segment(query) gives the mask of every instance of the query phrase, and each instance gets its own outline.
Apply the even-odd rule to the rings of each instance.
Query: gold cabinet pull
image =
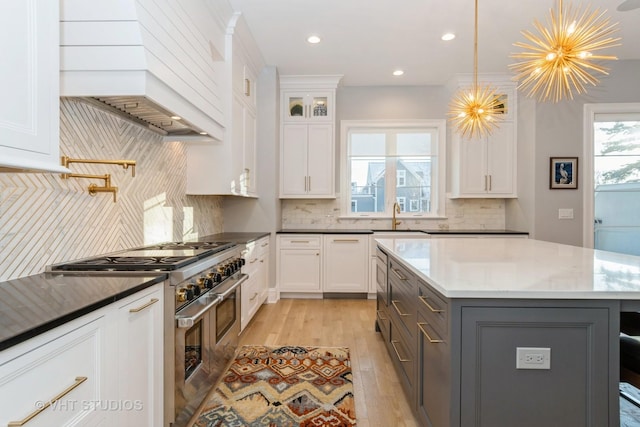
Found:
[[[150,301],[143,305],[139,307],[130,309],[129,312],[131,313],[135,313],[139,312],[152,305],[158,302],[160,300],[156,298],[152,298]]]
[[[251,92],[251,84],[250,80],[245,78],[245,96],[250,96]]]
[[[428,298],[429,297],[419,296],[419,298],[422,302],[422,303],[428,307],[431,312],[436,313],[440,313],[444,312],[444,310],[435,308],[427,302]]]
[[[336,243],[357,243],[360,241],[357,239],[333,239],[333,242]]]
[[[88,379],[88,377],[76,377],[74,384],[73,384],[54,397],[48,401],[42,401],[42,406],[23,419],[19,421],[11,421],[8,423],[8,427],[17,427],[26,425],[30,421],[53,404],[62,398]]]
[[[292,243],[301,244],[307,244],[311,242],[308,240],[292,240],[291,243],[294,244]]]
[[[257,258],[255,258],[249,262],[251,263],[249,264],[255,263],[257,260]]]
[[[400,316],[410,316],[410,313],[405,313],[401,312],[397,305],[397,303],[400,301],[396,300],[392,300],[391,302],[394,308]]]
[[[382,312],[381,310],[377,310],[377,317],[381,320],[388,320],[387,318],[382,316]]]
[[[264,243],[260,246],[263,247],[267,246],[270,244],[267,242],[265,243]]]
[[[258,295],[258,293],[254,293],[253,297],[250,298],[250,301],[254,301],[255,299]]]
[[[400,270],[393,268],[391,269],[394,273],[400,280],[404,281],[409,280],[401,274]]]
[[[417,323],[418,327],[430,343],[443,343],[444,341],[440,339],[435,339],[431,338],[424,328],[424,326],[426,326],[429,324],[425,323]]]
[[[391,340],[391,344],[400,362],[409,362],[412,360],[408,359],[403,359],[400,355],[396,346],[396,343],[400,342],[398,341]]]

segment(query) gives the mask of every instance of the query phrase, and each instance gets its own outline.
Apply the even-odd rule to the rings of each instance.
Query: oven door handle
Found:
[[[178,328],[189,328],[193,326],[205,313],[223,301],[223,299],[220,295],[212,294],[211,297],[211,301],[208,303],[194,314],[189,316],[176,315],[177,325]]]
[[[243,282],[247,280],[249,276],[246,274],[241,274],[238,279],[238,280],[231,283],[227,289],[226,289],[222,292],[216,292],[216,296],[217,295],[221,297],[221,301],[227,298],[231,293],[235,291],[237,287],[241,285]]]

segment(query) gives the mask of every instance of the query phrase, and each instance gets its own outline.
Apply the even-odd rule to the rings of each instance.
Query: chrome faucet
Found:
[[[398,224],[402,223],[401,222],[396,220],[396,213],[400,214],[400,207],[398,203],[396,202],[394,202],[393,209],[392,228],[392,230],[396,230]]]

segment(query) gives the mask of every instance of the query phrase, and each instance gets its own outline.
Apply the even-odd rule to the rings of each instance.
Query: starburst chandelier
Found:
[[[588,7],[582,12],[569,8],[565,10],[562,0],[558,0],[558,8],[557,13],[551,8],[547,22],[548,29],[535,19],[533,24],[538,34],[527,31],[521,32],[529,42],[518,42],[513,45],[526,50],[510,57],[523,60],[510,66],[517,74],[516,79],[521,82],[519,87],[528,91],[527,95],[541,101],[552,100],[556,103],[565,97],[573,99],[573,91],[579,94],[586,93],[585,84],[595,85],[599,82],[593,73],[608,74],[608,69],[593,61],[616,60],[615,56],[594,54],[593,52],[619,45],[620,38],[611,37],[618,30],[617,23],[613,23],[598,9],[591,11]]]
[[[467,136],[471,138],[487,135],[498,126],[499,119],[504,115],[504,103],[500,99],[495,90],[492,86],[485,84],[481,86],[478,83],[478,0],[475,0],[474,47],[473,87],[469,88],[463,88],[458,91],[451,102],[449,115],[456,129],[463,137]]]

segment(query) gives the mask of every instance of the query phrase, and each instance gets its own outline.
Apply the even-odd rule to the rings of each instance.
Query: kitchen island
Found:
[[[386,288],[378,286],[378,309],[377,324],[400,376],[408,398],[424,425],[445,426],[564,426],[619,426],[619,348],[620,312],[640,310],[640,258],[631,256],[527,239],[491,238],[477,239],[378,239],[379,259],[386,261]]]

